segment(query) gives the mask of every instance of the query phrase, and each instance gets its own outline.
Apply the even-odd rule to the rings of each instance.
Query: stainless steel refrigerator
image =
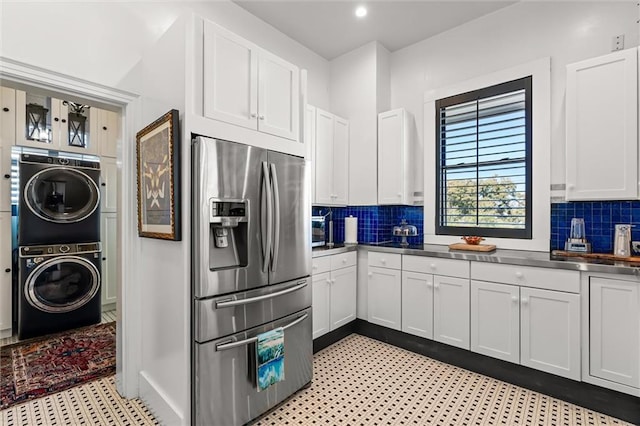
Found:
[[[311,234],[310,225],[311,205],[307,167],[303,158],[227,141],[198,137],[192,144],[192,215],[192,287],[193,299],[192,316],[193,338],[192,363],[192,423],[196,425],[241,425],[259,416],[310,382],[312,377],[311,266]],[[284,380],[258,392],[256,382],[256,342],[259,334],[280,327],[284,328]]]

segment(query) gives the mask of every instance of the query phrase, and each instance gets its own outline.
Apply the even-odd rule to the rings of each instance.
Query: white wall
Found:
[[[426,90],[432,90],[452,85],[463,81],[545,57],[551,57],[551,165],[534,165],[534,167],[551,168],[551,184],[561,184],[565,182],[565,112],[565,65],[577,61],[610,53],[613,35],[625,34],[625,48],[638,46],[638,8],[634,2],[520,2],[431,38],[422,41],[391,54],[391,108],[404,107],[415,115],[420,148],[432,149],[423,145],[423,95]],[[423,173],[432,173],[434,165],[428,164],[418,168],[416,179],[418,183],[424,182]],[[425,204],[434,199],[434,188],[425,188]]]
[[[115,86],[140,59],[144,51],[154,44],[179,16],[191,11],[217,22],[288,61],[308,70],[309,80],[309,102],[325,109],[329,109],[329,62],[229,1],[97,1],[10,1],[0,0],[0,55],[12,59],[104,85]]]
[[[377,205],[377,117],[379,101],[385,108],[389,105],[388,51],[377,42],[372,42],[332,60],[330,64],[330,74],[331,112],[349,120],[350,127],[349,174],[349,205]],[[381,81],[378,66],[386,66],[381,74],[387,81]]]

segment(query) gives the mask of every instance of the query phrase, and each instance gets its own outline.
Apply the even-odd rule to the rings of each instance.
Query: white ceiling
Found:
[[[394,51],[515,3],[514,1],[487,1],[483,0],[467,1],[450,0],[446,1],[424,0],[405,1],[399,0],[382,0],[364,1],[344,0],[340,1],[330,0],[233,0],[238,5],[323,57],[330,60],[374,40],[378,41],[390,51]],[[354,14],[355,8],[361,4],[367,7],[368,13],[365,18],[356,18]]]

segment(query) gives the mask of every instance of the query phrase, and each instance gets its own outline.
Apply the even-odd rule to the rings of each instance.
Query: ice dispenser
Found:
[[[248,227],[248,212],[249,206],[247,200],[228,200],[210,199],[210,203],[209,258],[209,269],[212,270],[247,266],[248,253],[247,247]]]

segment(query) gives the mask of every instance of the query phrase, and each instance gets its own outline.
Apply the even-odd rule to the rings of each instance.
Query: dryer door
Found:
[[[99,207],[100,193],[98,186],[92,178],[82,171],[74,168],[66,167],[52,167],[40,171],[32,176],[24,187],[24,202],[27,208],[34,214],[44,220],[57,223],[73,223],[81,221],[88,217]]]
[[[100,288],[100,279],[99,272],[95,265],[86,259],[78,256],[59,256],[47,260],[35,267],[29,274],[25,282],[24,295],[28,303],[37,309],[51,313],[62,313],[72,311],[84,305],[94,297]],[[27,259],[28,263],[35,260]]]

